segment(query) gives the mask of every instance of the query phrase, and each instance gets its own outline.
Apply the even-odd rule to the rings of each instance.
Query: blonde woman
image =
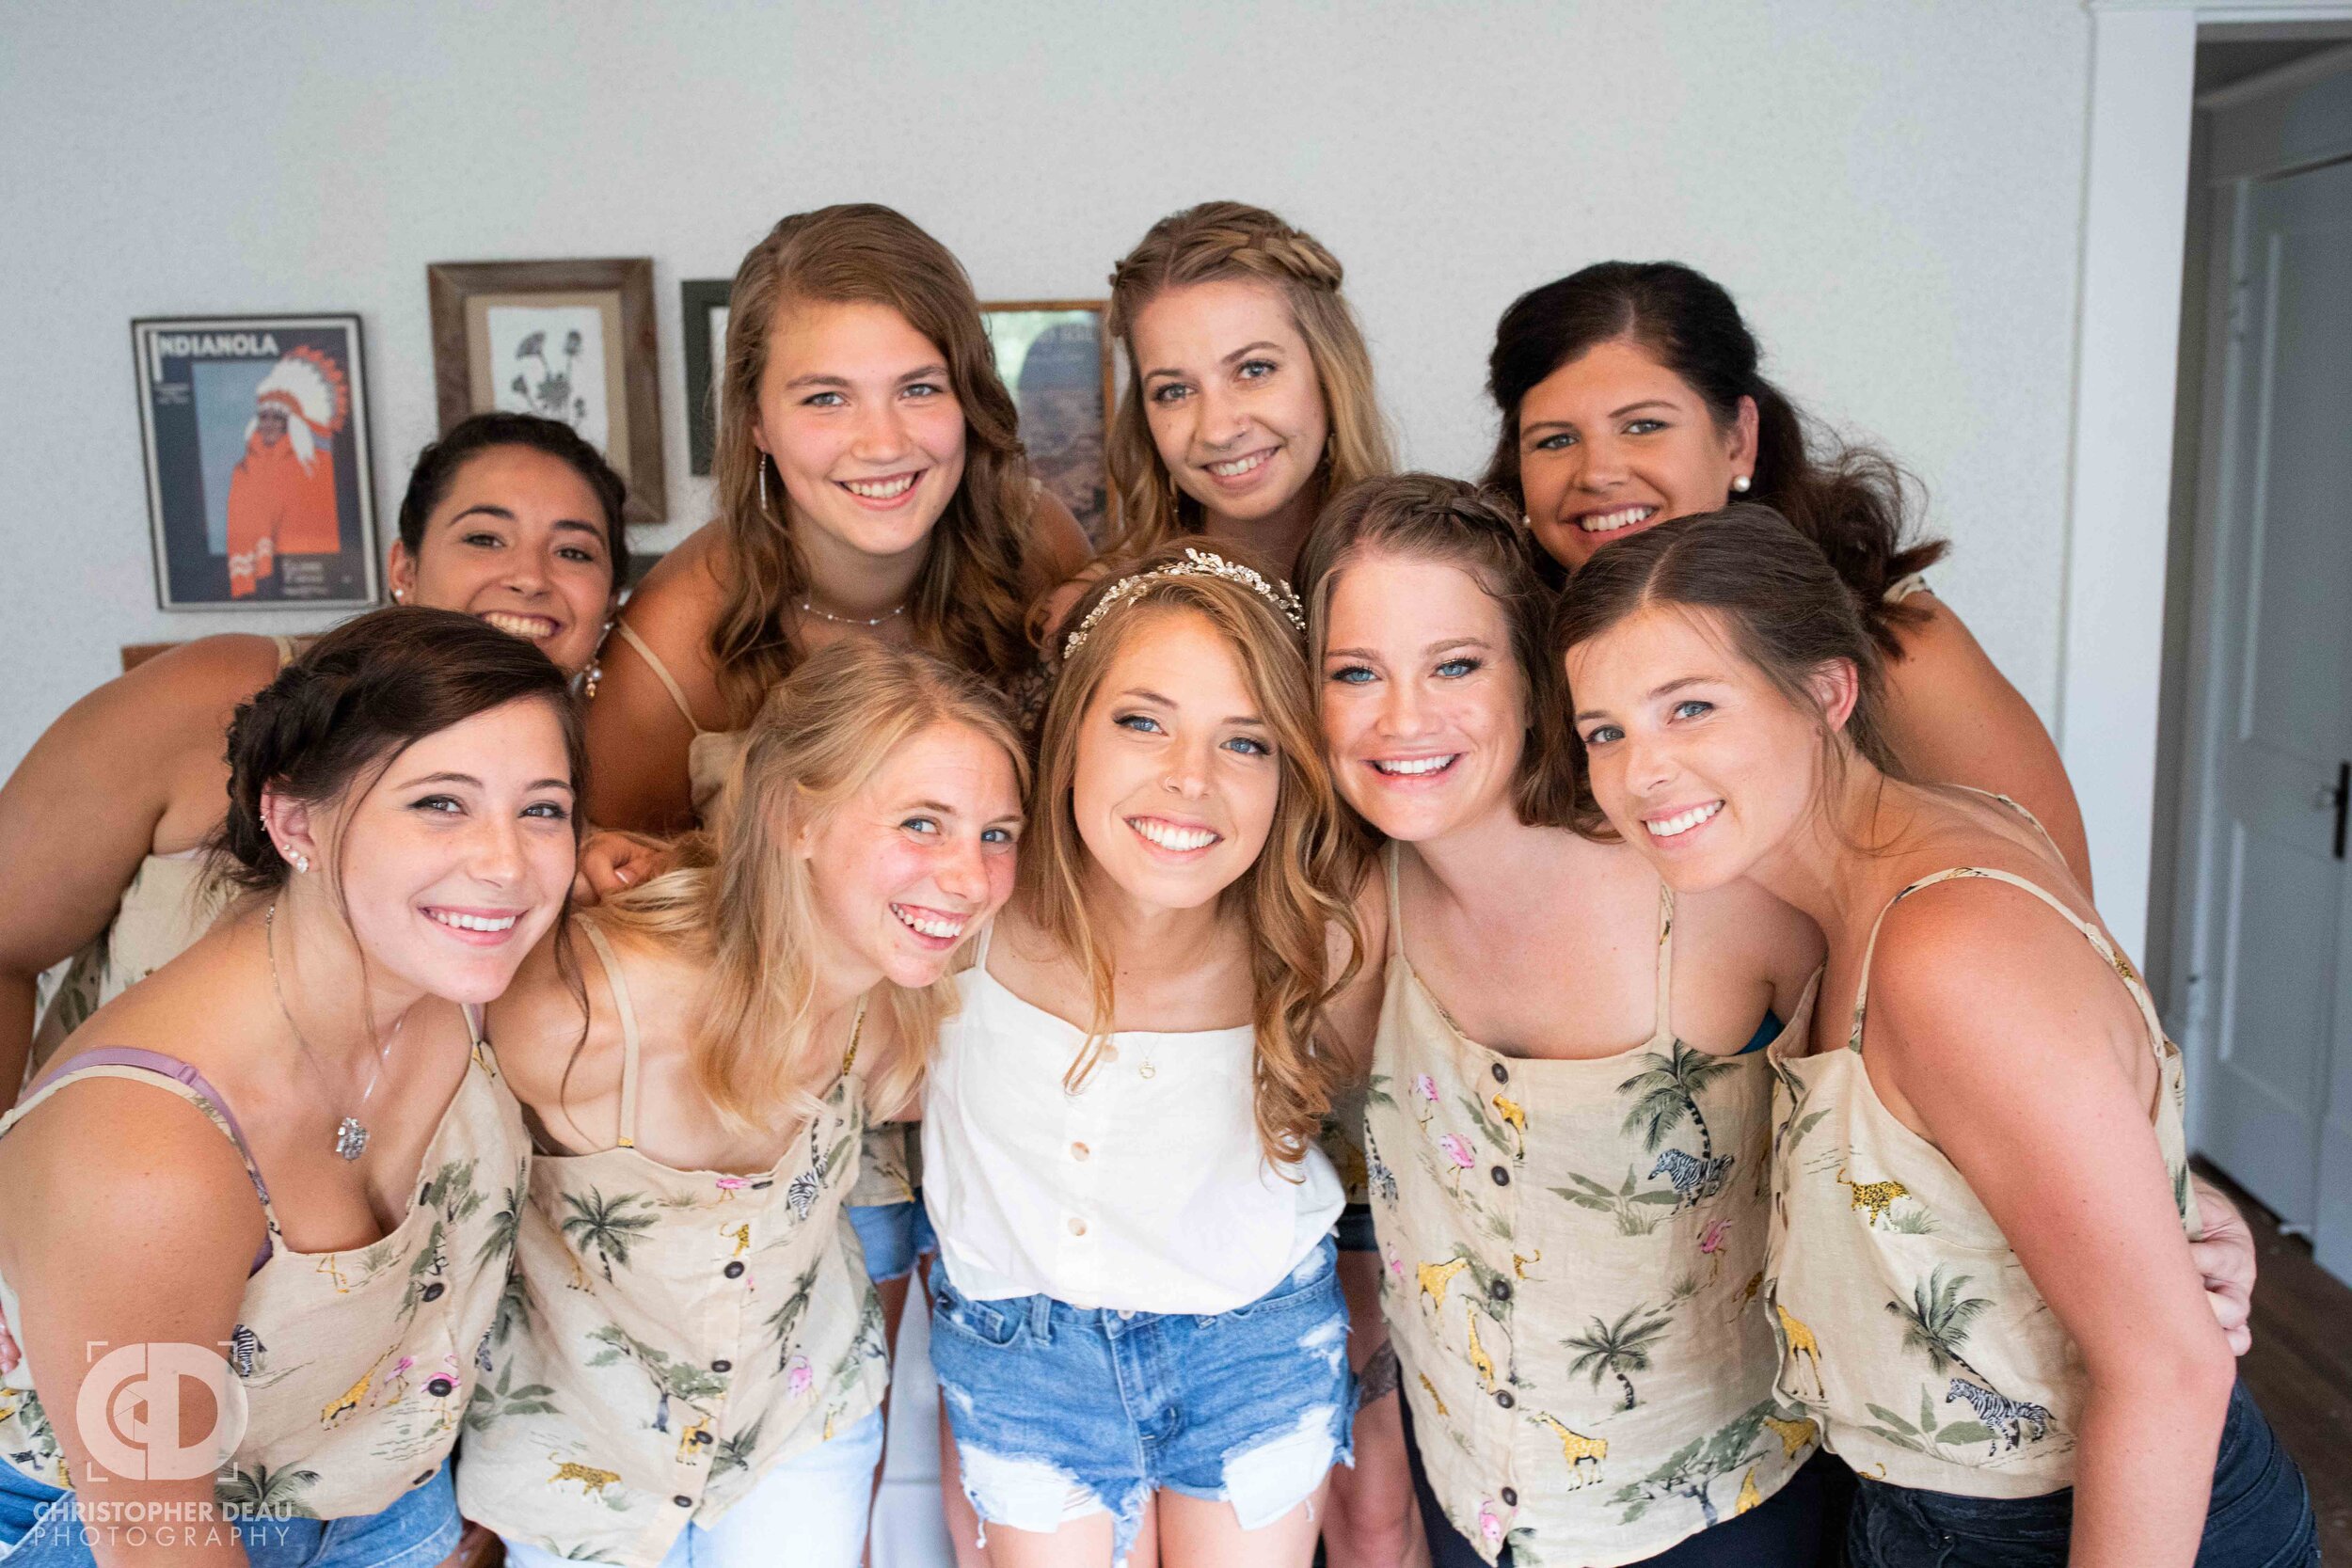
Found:
[[[519,1220],[516,1278],[490,1342],[483,1397],[471,1407],[459,1500],[529,1568],[583,1557],[637,1567],[769,1561],[787,1537],[794,1563],[849,1568],[862,1554],[887,1373],[880,1307],[840,1212],[865,1124],[910,1102],[950,992],[942,981],[958,952],[1011,892],[1025,759],[1009,712],[982,684],[924,654],[860,640],[818,650],[776,689],[755,724],[710,837],[690,842],[681,866],[603,902],[580,925],[594,957],[582,977],[542,948],[490,1014],[490,1031],[540,1143]]]
[[[1122,549],[1151,548],[1191,534],[1238,544],[1291,575],[1309,531],[1328,496],[1393,468],[1391,444],[1375,393],[1370,353],[1342,290],[1342,264],[1318,240],[1263,208],[1213,200],[1163,217],[1112,272],[1108,326],[1124,344],[1132,370],[1106,450]],[[1325,1145],[1350,1182],[1350,1202],[1339,1228],[1343,1275],[1353,1310],[1352,1363],[1368,1373],[1356,1435],[1356,1466],[1336,1476],[1325,1531],[1334,1568],[1398,1568],[1420,1561],[1401,1424],[1391,1401],[1370,1213],[1361,1186],[1360,1104],[1349,1093],[1326,1129]]]
[[[1106,454],[1122,550],[1149,549],[1188,532],[1237,543],[1288,573],[1327,495],[1393,468],[1391,441],[1377,404],[1369,351],[1341,289],[1343,268],[1322,244],[1268,211],[1236,202],[1213,200],[1164,217],[1113,270],[1107,325],[1127,350],[1132,373],[1113,423]]]
[[[1355,1392],[1329,1229],[1343,1200],[1338,1176],[1313,1139],[1340,1063],[1317,1043],[1323,1001],[1354,961],[1346,856],[1314,727],[1295,598],[1252,571],[1193,546],[1156,552],[1094,593],[1067,641],[1065,667],[1048,707],[1020,893],[960,984],[961,1007],[944,1032],[925,1105],[926,1197],[942,1246],[933,1273],[933,1351],[962,1472],[992,1564],[1093,1564],[1124,1560],[1153,1498],[1160,1560],[1172,1564],[1307,1564],[1330,1469],[1348,1457]]]

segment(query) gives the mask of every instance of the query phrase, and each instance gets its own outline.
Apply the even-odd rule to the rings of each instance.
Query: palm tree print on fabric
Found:
[[[1709,1493],[1715,1481],[1744,1469],[1757,1455],[1757,1439],[1765,1418],[1773,1414],[1774,1406],[1769,1402],[1757,1404],[1711,1435],[1692,1440],[1646,1476],[1619,1489],[1609,1500],[1624,1509],[1624,1523],[1639,1520],[1655,1503],[1679,1497],[1696,1504],[1705,1528],[1719,1523],[1719,1513]]]
[[[554,1390],[547,1385],[532,1383],[510,1386],[513,1368],[501,1369],[494,1384],[486,1378],[478,1382],[464,1418],[464,1426],[470,1431],[485,1430],[492,1421],[528,1415],[561,1415],[553,1400]]]
[[[597,1254],[608,1283],[613,1279],[613,1265],[628,1266],[630,1244],[659,1224],[659,1211],[640,1194],[630,1193],[608,1199],[600,1190],[592,1186],[587,1199],[567,1192],[562,1196],[570,1212],[562,1222],[563,1234],[582,1253],[592,1249]],[[640,1206],[643,1212],[631,1212],[631,1206]]]
[[[1569,1378],[1587,1372],[1597,1391],[1604,1376],[1614,1376],[1624,1391],[1623,1410],[1633,1410],[1638,1404],[1638,1392],[1629,1374],[1651,1370],[1650,1354],[1655,1340],[1670,1327],[1671,1314],[1667,1308],[1636,1306],[1620,1316],[1613,1325],[1594,1317],[1586,1332],[1563,1341],[1564,1347],[1578,1354],[1568,1370]]]
[[[1916,1422],[1875,1402],[1866,1406],[1881,1424],[1870,1429],[1875,1434],[1902,1448],[1931,1454],[1941,1446],[1996,1445],[2005,1434],[2013,1449],[2026,1433],[2037,1443],[2049,1434],[2049,1413],[2039,1405],[2011,1401],[1997,1391],[1991,1379],[1967,1360],[1964,1350],[1973,1323],[1994,1305],[1985,1298],[1963,1294],[1972,1276],[1953,1273],[1948,1265],[1937,1265],[1927,1279],[1915,1283],[1910,1303],[1885,1302],[1884,1309],[1903,1322],[1902,1348],[1920,1353],[1939,1378],[1957,1369],[1964,1376],[1951,1380],[1943,1404],[1961,1403],[1959,1418],[1939,1423],[1939,1405],[1928,1388],[1922,1388]],[[1985,1419],[1988,1414],[2002,1423],[1998,1433]]]
[[[790,1358],[792,1337],[810,1306],[821,1265],[820,1259],[812,1262],[795,1281],[793,1290],[777,1311],[770,1316],[765,1325],[778,1351],[778,1370],[782,1371]]]
[[[1692,1049],[1677,1038],[1668,1053],[1645,1052],[1637,1059],[1645,1069],[1619,1085],[1618,1093],[1637,1097],[1624,1122],[1624,1132],[1642,1135],[1645,1150],[1654,1153],[1687,1117],[1695,1128],[1701,1147],[1688,1176],[1662,1157],[1653,1175],[1669,1174],[1687,1203],[1714,1196],[1723,1186],[1737,1155],[1715,1156],[1711,1131],[1698,1101],[1698,1094],[1714,1081],[1736,1070],[1732,1061]]]
[[[1553,1187],[1550,1191],[1574,1205],[1612,1215],[1617,1235],[1628,1237],[1645,1236],[1657,1229],[1681,1203],[1680,1196],[1669,1186],[1638,1191],[1634,1168],[1629,1165],[1624,1180],[1616,1190],[1582,1174],[1568,1172],[1573,1187]]]
[[[318,1518],[316,1512],[302,1496],[322,1478],[317,1470],[283,1466],[274,1471],[264,1465],[257,1465],[250,1470],[236,1468],[215,1481],[215,1501],[224,1512],[234,1516],[264,1519]]]
[[[634,1338],[617,1324],[606,1324],[588,1337],[606,1347],[585,1363],[592,1368],[628,1361],[636,1365],[647,1377],[658,1397],[651,1423],[655,1431],[668,1431],[671,1402],[686,1403],[700,1416],[706,1402],[724,1394],[727,1379],[699,1364],[673,1358],[665,1353]]]

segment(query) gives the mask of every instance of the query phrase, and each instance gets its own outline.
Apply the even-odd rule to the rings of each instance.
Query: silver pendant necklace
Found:
[[[346,1163],[358,1160],[366,1149],[371,1132],[356,1113],[364,1109],[388,1064],[389,1052],[405,1022],[405,1012],[399,1024],[395,1026],[393,1039],[378,1049],[376,1069],[353,1113],[342,1117],[335,1132],[334,1152]],[[265,941],[274,992],[280,1013],[303,1052],[323,1079],[328,1077],[313,1050],[293,1018],[284,997],[275,952],[274,921],[278,905],[274,901],[264,914]]]
[[[871,618],[837,615],[815,607],[812,600],[804,599],[801,607],[803,612],[833,624],[876,627],[904,613],[907,607],[904,602],[881,615]]]

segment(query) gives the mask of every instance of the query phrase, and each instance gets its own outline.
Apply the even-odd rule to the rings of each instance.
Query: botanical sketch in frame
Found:
[[[1067,507],[1098,547],[1104,541],[1109,514],[1104,454],[1109,418],[1114,405],[1113,354],[1104,327],[1106,301],[989,302],[981,307],[997,367],[1019,409],[1020,430],[1034,472]]]
[[[704,477],[711,473],[718,425],[718,401],[723,383],[723,362],[732,283],[727,279],[691,279],[680,282],[685,356],[684,371],[690,446],[690,473]]]
[[[650,259],[441,263],[428,265],[437,412],[443,432],[471,414],[497,408],[564,420],[605,454],[628,485],[628,522],[659,523],[666,508]]]
[[[275,607],[362,609],[377,599],[377,561],[360,323],[356,314],[141,319],[132,324],[158,605],[170,610]]]

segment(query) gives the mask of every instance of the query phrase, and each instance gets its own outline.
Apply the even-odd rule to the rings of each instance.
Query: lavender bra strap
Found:
[[[267,1233],[266,1222],[271,1198],[230,1101],[191,1065],[168,1054],[136,1048],[99,1048],[77,1053],[70,1059],[69,1072],[87,1066],[123,1066],[172,1079],[193,1090],[217,1112],[245,1163],[247,1174],[265,1212],[265,1236],[248,1270],[248,1277],[259,1273],[273,1254],[273,1238]],[[28,1085],[27,1094],[40,1085]]]

